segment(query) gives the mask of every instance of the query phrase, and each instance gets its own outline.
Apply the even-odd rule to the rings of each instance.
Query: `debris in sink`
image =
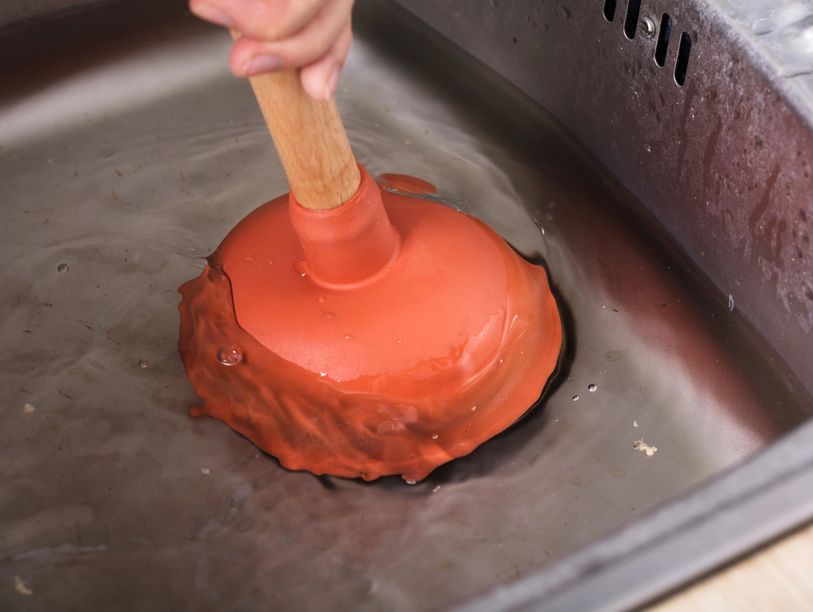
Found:
[[[210,468],[206,467],[202,467],[201,469],[201,473],[204,475],[210,475],[211,473],[211,472]]]
[[[597,384],[593,383],[590,383],[587,388],[589,392],[593,393],[597,391]]]
[[[57,265],[57,271],[60,273],[64,273],[69,271],[70,269],[69,264],[62,262]]]
[[[35,406],[30,403],[25,403],[23,407],[23,413],[27,415],[30,414],[34,413],[36,409]]]
[[[728,307],[729,311],[733,311],[734,309],[735,304],[733,295],[729,294],[728,299]]]
[[[638,429],[639,425],[637,421],[638,420],[634,420],[633,423],[633,427]]]
[[[437,485],[432,489],[432,493],[434,493],[438,491],[441,487],[441,485]]]
[[[576,394],[572,396],[571,401],[575,401],[574,402],[579,400],[579,396],[580,395]]]
[[[148,360],[144,359],[139,359],[137,363],[138,367],[142,369],[146,369],[150,367],[152,365],[151,364]]]
[[[23,580],[20,576],[16,575],[14,577],[14,588],[17,593],[21,595],[28,596],[33,596],[34,592]]]
[[[658,451],[657,447],[647,444],[643,439],[639,439],[633,443],[633,448],[647,455],[645,456],[651,457]]]

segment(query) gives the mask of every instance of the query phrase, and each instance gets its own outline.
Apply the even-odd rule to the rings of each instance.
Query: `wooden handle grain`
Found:
[[[359,188],[361,176],[334,101],[315,101],[306,94],[301,85],[298,74],[292,70],[255,76],[250,79],[256,97],[280,157],[292,190],[302,207],[314,210],[324,210],[338,207],[347,201]]]

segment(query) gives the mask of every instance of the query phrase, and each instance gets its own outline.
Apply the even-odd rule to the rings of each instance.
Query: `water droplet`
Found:
[[[304,259],[296,262],[293,266],[294,271],[298,274],[303,278],[307,277],[309,272],[309,268],[307,263]]]
[[[148,360],[144,359],[139,359],[137,363],[139,368],[145,369],[150,368],[151,364]]]
[[[652,148],[650,144],[646,144],[645,147],[645,149],[647,153],[651,153],[652,152]]]
[[[504,363],[504,360],[501,356],[498,360],[499,365]]]
[[[439,434],[432,434],[431,437],[433,440],[437,440],[439,436],[437,435]]]
[[[268,259],[267,261],[266,259],[266,264],[271,265],[275,264],[273,259]]]
[[[478,406],[474,405],[471,407],[471,411],[473,412],[477,411],[477,407]]]
[[[335,318],[335,314],[333,312],[329,311],[324,311],[323,314],[324,317],[330,319],[331,319]]]
[[[237,345],[227,345],[219,349],[217,353],[217,358],[220,363],[225,366],[233,366],[238,364],[242,361],[243,357],[242,349]]]
[[[437,492],[441,487],[441,485],[436,485],[432,490],[433,493]]]
[[[319,376],[324,378],[325,377],[327,376],[327,372],[325,371],[320,371],[319,374]]]
[[[590,383],[587,388],[589,392],[596,392],[597,390],[597,385],[594,383]]]
[[[396,342],[398,344],[402,344],[403,342],[403,340],[401,339],[397,339]]]
[[[551,221],[554,219],[554,214],[551,212],[547,212],[544,216],[546,220]]]
[[[390,419],[382,422],[378,426],[376,431],[380,434],[393,433],[405,430],[404,424],[399,421]]]
[[[733,295],[729,295],[728,298],[728,307],[730,311],[733,311],[734,309],[735,304],[734,300]]]
[[[254,263],[255,261],[256,260],[252,257],[245,257],[244,260],[245,262],[250,263]]]
[[[69,264],[63,262],[58,264],[57,268],[56,268],[59,273],[64,273],[70,270]]]
[[[579,400],[579,396],[580,395],[576,394],[572,396],[571,400],[574,401],[574,402]]]
[[[345,335],[344,338],[346,340],[351,340],[351,336],[349,335]]]
[[[320,303],[324,303],[326,301],[326,297],[324,296],[320,296],[317,301]]]
[[[776,26],[773,20],[769,18],[759,18],[752,23],[751,29],[754,34],[760,36],[768,34],[774,30]]]
[[[411,479],[405,479],[406,484],[411,485],[415,485],[416,483],[416,481]]]

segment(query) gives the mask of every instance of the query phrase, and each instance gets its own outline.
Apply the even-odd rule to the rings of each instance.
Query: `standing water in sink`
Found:
[[[250,90],[227,73],[222,62],[229,39],[180,17],[118,41],[103,54],[88,39],[84,65],[68,72],[51,63],[47,86],[26,88],[22,75],[7,79],[9,102],[0,109],[0,202],[3,206],[0,380],[4,490],[1,506],[0,604],[9,609],[30,600],[45,608],[112,607],[125,598],[135,607],[251,608],[273,600],[279,606],[438,610],[555,561],[755,453],[808,416],[792,382],[772,364],[723,297],[707,297],[700,276],[672,253],[608,178],[595,169],[535,106],[482,68],[433,43],[416,49],[361,28],[337,97],[357,157],[373,176],[390,171],[416,175],[438,185],[439,196],[488,223],[526,256],[545,259],[569,335],[563,375],[551,389],[545,407],[467,457],[440,468],[414,488],[386,478],[371,484],[290,473],[213,419],[188,419],[187,411],[196,401],[176,353],[178,285],[200,273],[225,232],[260,203],[288,190]],[[233,361],[245,347],[228,339],[223,357]],[[32,596],[15,591],[16,576]]]

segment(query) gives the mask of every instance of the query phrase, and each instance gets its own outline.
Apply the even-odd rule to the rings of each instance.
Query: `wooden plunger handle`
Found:
[[[324,210],[338,207],[350,199],[359,188],[361,176],[334,101],[315,101],[306,94],[301,85],[298,74],[292,70],[255,76],[250,79],[254,92],[280,157],[291,188],[297,200],[303,207],[314,210]]]

